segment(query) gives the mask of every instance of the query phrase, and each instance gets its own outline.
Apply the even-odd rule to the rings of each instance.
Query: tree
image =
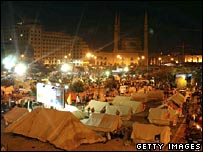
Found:
[[[111,75],[108,79],[108,81],[107,79],[104,85],[105,85],[105,88],[109,88],[109,90],[112,90],[114,87],[116,90],[117,86],[117,83],[114,77],[112,76]]]
[[[77,78],[78,79],[74,79],[70,85],[70,90],[77,93],[78,95],[77,96],[79,97],[79,93],[84,91],[84,84],[82,80]],[[77,100],[76,102],[76,107],[77,105]]]

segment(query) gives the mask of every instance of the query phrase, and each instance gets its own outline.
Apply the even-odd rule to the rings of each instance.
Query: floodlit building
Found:
[[[13,52],[18,52],[17,55],[21,55],[27,53],[25,52],[29,50],[21,49],[19,49],[22,44],[27,45],[31,45],[34,50],[34,53],[33,60],[38,61],[45,64],[60,64],[67,61],[71,61],[79,63],[82,62],[82,59],[88,51],[89,50],[88,46],[85,41],[81,38],[80,37],[72,36],[62,32],[55,32],[45,31],[42,26],[42,25],[36,22],[28,21],[26,22],[22,22],[17,24],[17,25],[10,27],[5,27],[1,29],[2,33],[1,34],[1,42],[4,44],[9,43],[14,45],[15,49]],[[25,59],[28,56],[24,55]]]

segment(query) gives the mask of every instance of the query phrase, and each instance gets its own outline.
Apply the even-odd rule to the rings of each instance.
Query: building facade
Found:
[[[33,61],[40,62],[46,64],[61,64],[68,61],[74,62],[79,65],[82,61],[82,59],[89,50],[89,48],[85,41],[82,38],[74,36],[71,36],[65,33],[61,32],[55,32],[45,31],[41,25],[37,23],[21,23],[11,27],[2,28],[1,31],[1,42],[5,43],[10,42],[8,43],[13,43],[14,46],[15,44],[15,48],[14,52],[18,51],[19,56],[26,53],[24,52],[27,50],[18,49],[21,44],[25,44],[30,45],[33,47],[34,51]]]

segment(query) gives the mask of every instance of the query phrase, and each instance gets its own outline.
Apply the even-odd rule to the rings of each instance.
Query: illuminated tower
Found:
[[[145,11],[144,26],[144,51],[145,61],[145,65],[148,66],[148,19],[147,12]]]

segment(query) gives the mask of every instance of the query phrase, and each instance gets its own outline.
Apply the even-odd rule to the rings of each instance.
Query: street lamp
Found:
[[[61,67],[61,70],[62,72],[66,72],[71,69],[71,66],[70,65],[65,63],[65,65],[64,63]]]
[[[21,76],[24,74],[25,74],[25,73],[27,69],[26,65],[22,63],[20,63],[16,65],[14,71],[16,73]]]
[[[126,67],[124,69],[125,72],[128,72],[130,70],[128,69],[130,68]]]
[[[105,72],[107,77],[109,77],[110,73],[111,72],[107,71]]]
[[[20,58],[21,56],[21,60],[23,60],[25,56],[23,55],[25,54],[21,54]]]
[[[159,61],[160,66],[162,62],[162,58],[160,56],[158,59]]]

